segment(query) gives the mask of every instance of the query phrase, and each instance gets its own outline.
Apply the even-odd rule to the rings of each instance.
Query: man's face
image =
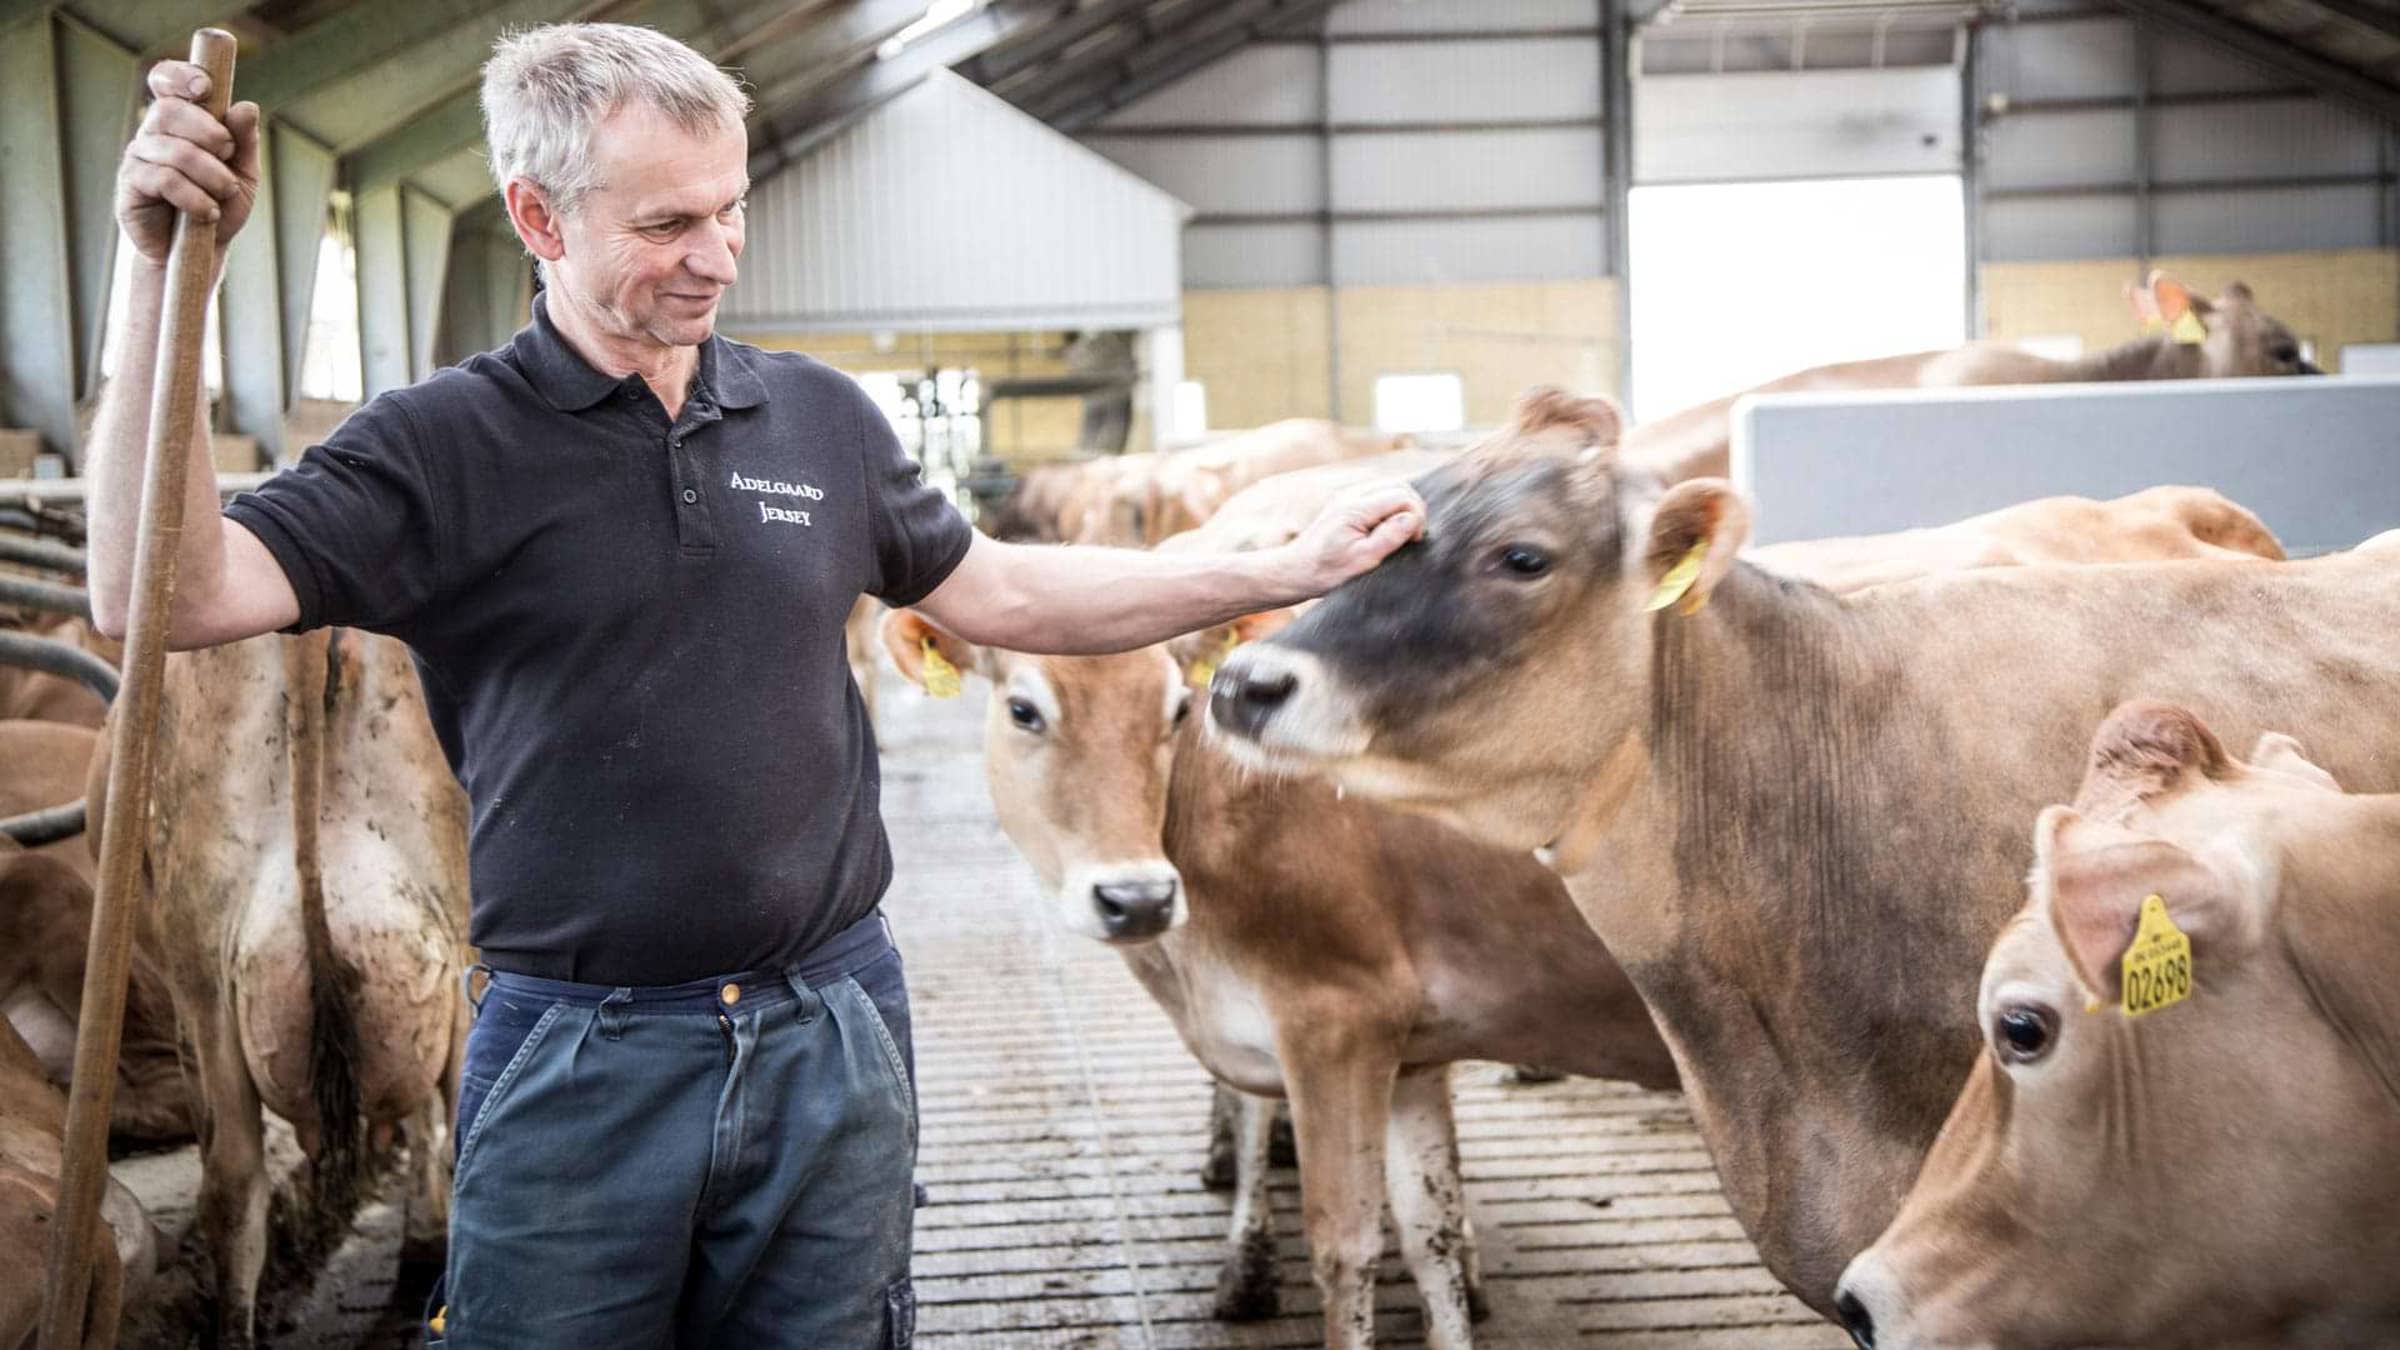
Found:
[[[551,265],[555,279],[615,336],[675,346],[697,345],[712,335],[718,300],[735,279],[744,240],[744,198],[748,189],[746,133],[737,121],[704,133],[689,132],[663,113],[637,101],[617,111],[593,129],[592,146],[599,185],[559,222],[566,254]]]

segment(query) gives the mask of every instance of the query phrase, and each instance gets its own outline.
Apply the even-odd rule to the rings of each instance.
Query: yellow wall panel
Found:
[[[2215,294],[2232,281],[2247,282],[2264,311],[2283,320],[2302,340],[2313,343],[2320,366],[2337,370],[2342,346],[2355,343],[2393,341],[2400,336],[2400,250],[2358,249],[2314,252],[2167,256],[2155,262],[2199,294]],[[2123,285],[2141,275],[2137,259],[2127,258],[2054,263],[1991,263],[1982,267],[1987,336],[2001,341],[2070,333],[2082,337],[2087,351],[2098,351],[2134,337],[2138,330],[2122,295]]]

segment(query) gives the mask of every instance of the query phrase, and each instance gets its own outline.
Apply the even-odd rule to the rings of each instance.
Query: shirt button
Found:
[[[740,1000],[742,992],[739,984],[730,982],[721,987],[720,993],[721,1001],[728,1006],[736,1005]]]
[[[687,504],[695,504],[697,500],[697,494],[695,490],[687,488],[682,491],[681,496],[682,501]]]

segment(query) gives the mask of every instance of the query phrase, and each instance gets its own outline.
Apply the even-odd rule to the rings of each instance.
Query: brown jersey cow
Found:
[[[1776,1275],[1827,1312],[1839,1272],[1889,1222],[1961,1084],[1979,1037],[1954,991],[1974,975],[2029,861],[2020,822],[2069,791],[2094,712],[2136,693],[2187,701],[2238,734],[2287,727],[2336,748],[2332,771],[2371,789],[2400,778],[2400,575],[2383,552],[2297,563],[2227,562],[1975,569],[1840,595],[1739,562],[1748,511],[1727,483],[1696,479],[1667,490],[1615,461],[1613,408],[1544,393],[1526,401],[1514,426],[1425,480],[1429,537],[1333,593],[1287,630],[1230,656],[1211,689],[1210,724],[1253,761],[1328,774],[1353,793],[1426,813],[1505,848],[1549,847],[1579,908],[1631,974],[1668,1040],[1733,1206]]]

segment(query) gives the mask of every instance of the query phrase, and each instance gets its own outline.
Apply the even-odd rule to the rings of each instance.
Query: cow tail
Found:
[[[294,857],[310,982],[310,1093],[316,1119],[318,1146],[311,1173],[310,1217],[331,1235],[345,1229],[360,1196],[366,1149],[358,1080],[358,972],[337,951],[330,932],[320,843],[331,721],[341,689],[340,632],[331,630],[286,642],[287,740],[291,768]]]

